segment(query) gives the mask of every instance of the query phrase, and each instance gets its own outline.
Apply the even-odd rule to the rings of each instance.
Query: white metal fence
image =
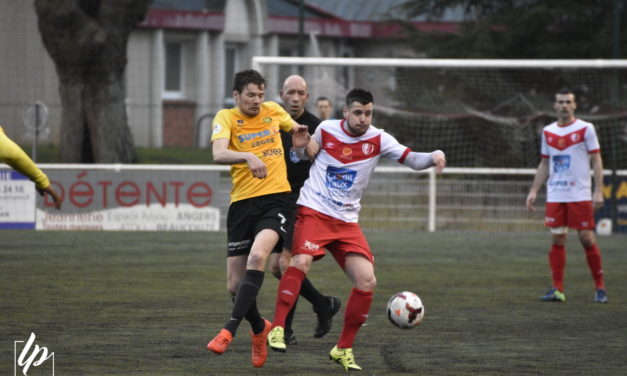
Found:
[[[535,170],[525,169],[446,168],[444,173],[436,177],[432,170],[418,172],[402,167],[379,166],[375,171],[362,202],[360,223],[366,231],[507,231],[524,232],[543,231],[544,192],[538,199],[538,211],[530,213],[525,209],[525,201]],[[147,207],[152,195],[152,204],[159,204],[160,186],[166,191],[175,189],[174,181],[187,181],[191,187],[205,181],[212,191],[211,206],[220,210],[220,230],[224,229],[231,185],[228,166],[134,165],[76,165],[42,164],[41,166],[53,181],[64,181],[67,188],[81,179],[91,178],[91,186],[95,188],[107,188],[110,194],[119,194],[122,200],[129,202],[136,201],[138,207]],[[61,213],[81,213],[90,208],[77,206],[67,199]],[[149,181],[153,193],[141,188]],[[622,176],[627,176],[627,169],[617,173]],[[100,178],[98,174],[108,173],[107,178]],[[184,197],[183,184],[179,196]],[[110,174],[121,173],[118,179]],[[102,184],[103,179],[113,183]],[[110,197],[110,203],[118,198]],[[103,194],[96,192],[93,197]],[[139,187],[129,191],[130,187]]]

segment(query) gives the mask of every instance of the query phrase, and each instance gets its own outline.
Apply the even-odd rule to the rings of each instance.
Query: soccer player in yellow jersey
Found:
[[[280,250],[285,236],[290,186],[287,176],[280,131],[307,133],[307,127],[297,124],[281,106],[273,102],[264,102],[265,78],[256,70],[245,70],[235,73],[233,91],[236,107],[219,111],[213,121],[212,150],[215,163],[231,165],[232,186],[230,207],[227,216],[227,287],[234,300],[231,316],[224,327],[214,339],[208,343],[207,349],[217,354],[224,353],[233,339],[243,317],[250,322],[252,329],[252,362],[254,367],[262,367],[267,357],[266,339],[271,323],[260,315],[256,302],[256,297],[263,282],[266,260],[274,248]]]
[[[56,209],[60,209],[62,204],[62,199],[54,189],[50,183],[48,177],[39,169],[28,155],[15,143],[6,135],[2,127],[0,127],[0,161],[4,162],[20,173],[26,176],[34,182],[38,193],[42,196],[49,194],[52,198]]]

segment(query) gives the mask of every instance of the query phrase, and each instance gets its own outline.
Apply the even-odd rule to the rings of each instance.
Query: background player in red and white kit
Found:
[[[545,225],[551,229],[553,242],[548,257],[554,286],[544,295],[540,297],[540,301],[565,301],[563,278],[566,261],[565,244],[568,227],[578,230],[579,239],[585,250],[587,262],[595,284],[594,302],[607,303],[607,298],[604,283],[601,255],[594,236],[594,210],[603,206],[602,186],[603,182],[603,167],[598,139],[593,124],[575,118],[576,103],[574,93],[566,88],[556,92],[554,107],[557,112],[558,120],[545,127],[542,134],[541,153],[542,158],[526,201],[527,210],[535,210],[536,194],[543,184],[547,181],[547,191]],[[590,164],[592,164],[594,180],[594,190],[591,196]]]
[[[341,365],[346,370],[360,370],[354,359],[352,347],[356,334],[368,316],[376,281],[374,270],[374,258],[358,223],[361,198],[376,165],[382,157],[395,160],[416,170],[420,170],[435,166],[436,172],[441,172],[446,163],[444,153],[438,150],[431,153],[415,153],[384,131],[371,125],[374,106],[372,94],[362,89],[353,89],[347,94],[343,120],[330,120],[320,123],[310,141],[302,134],[293,138],[294,146],[302,157],[306,147],[306,153],[309,158],[315,158],[298,200],[299,205],[292,248],[292,259],[279,284],[273,328],[268,335],[269,344],[273,350],[285,352],[284,331],[284,320],[297,298],[301,283],[309,271],[312,262],[324,256],[326,247],[351,281],[353,286],[346,307],[342,332],[337,344],[330,352],[330,358]]]

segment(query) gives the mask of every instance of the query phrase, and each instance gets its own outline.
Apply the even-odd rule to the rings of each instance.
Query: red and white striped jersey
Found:
[[[541,157],[549,159],[549,177],[547,183],[547,202],[568,202],[587,201],[591,200],[591,171],[589,154],[600,152],[599,142],[593,124],[577,119],[572,122],[561,126],[555,122],[548,125],[543,129],[541,148]]]
[[[320,150],[310,170],[309,176],[301,190],[297,204],[308,207],[345,222],[357,222],[361,206],[360,201],[373,171],[381,157],[391,159],[402,163],[411,150],[405,146],[400,144],[394,137],[382,130],[371,125],[367,132],[363,136],[356,137],[349,135],[344,128],[344,120],[327,120],[320,124],[312,137],[320,146]]]

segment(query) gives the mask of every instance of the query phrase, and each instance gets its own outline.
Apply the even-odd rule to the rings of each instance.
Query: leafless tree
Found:
[[[62,121],[59,147],[61,163],[132,163],[138,161],[126,114],[124,73],[127,62],[127,44],[131,31],[145,16],[152,0],[34,0],[39,29],[44,45],[55,64],[60,84],[59,89],[62,106]]]

